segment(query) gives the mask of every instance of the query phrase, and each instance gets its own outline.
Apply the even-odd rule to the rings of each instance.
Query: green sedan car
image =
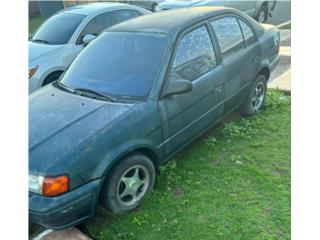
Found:
[[[237,10],[217,7],[195,7],[195,8],[165,11],[136,18],[111,27],[90,43],[74,61],[61,79],[44,87],[30,95],[29,112],[29,208],[30,220],[50,228],[62,228],[77,224],[94,215],[97,204],[101,203],[112,215],[126,213],[139,206],[154,184],[156,169],[181,149],[238,107],[243,115],[254,115],[263,105],[266,96],[267,84],[270,73],[279,61],[279,33],[275,26],[258,24],[255,20]]]

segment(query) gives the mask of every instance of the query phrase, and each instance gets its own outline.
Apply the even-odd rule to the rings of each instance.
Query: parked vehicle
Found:
[[[131,5],[116,3],[91,3],[93,4],[80,5],[68,8],[59,12],[44,22],[36,32],[30,37],[29,44],[29,93],[30,93],[45,85],[57,80],[68,67],[75,58],[89,42],[96,38],[96,36],[106,28],[126,20],[143,15],[152,13],[145,9]]]
[[[264,23],[267,21],[269,13],[271,6],[270,0],[231,0],[166,0],[161,3],[156,7],[156,11],[168,10],[173,9],[186,7],[203,6],[222,6],[227,7],[234,8],[243,12],[247,14],[255,19],[260,23]]]
[[[164,0],[128,0],[124,2],[126,2],[126,3],[134,5],[145,8],[151,11],[155,12],[156,10],[157,5]]]
[[[112,214],[123,214],[139,206],[145,196],[153,187],[155,176],[155,170],[177,152],[239,106],[243,115],[254,115],[263,105],[266,96],[267,84],[270,73],[279,61],[279,32],[273,25],[261,25],[246,15],[234,9],[210,7],[195,7],[195,8],[166,11],[144,16],[121,23],[106,30],[79,55],[61,79],[31,94],[29,102],[29,212],[30,220],[50,228],[62,228],[76,224],[94,215],[98,201]]]

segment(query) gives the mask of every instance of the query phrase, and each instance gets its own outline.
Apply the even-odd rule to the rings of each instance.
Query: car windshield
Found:
[[[143,100],[147,98],[159,71],[163,59],[166,51],[169,39],[167,35],[151,33],[115,32],[106,32],[102,34],[87,47],[72,64],[61,81],[63,85],[71,89],[89,89],[115,98]]]
[[[55,45],[66,44],[69,40],[76,29],[82,21],[86,16],[84,15],[65,13],[61,13],[53,16],[46,21],[42,25],[33,36],[31,40],[34,42],[36,42]]]

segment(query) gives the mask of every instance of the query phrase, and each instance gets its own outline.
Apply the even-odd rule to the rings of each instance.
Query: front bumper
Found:
[[[29,81],[29,94],[30,94],[35,91],[41,86],[40,82],[40,78],[36,75],[38,74],[36,72],[35,75],[30,78]]]
[[[95,213],[96,207],[103,178],[96,180],[92,181],[80,187],[60,196],[56,197],[48,197],[42,196],[29,192],[29,219],[30,221],[51,229],[60,229],[75,225],[90,217],[92,217]]]

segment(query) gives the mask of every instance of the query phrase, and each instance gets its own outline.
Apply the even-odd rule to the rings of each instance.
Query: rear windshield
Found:
[[[106,32],[102,34],[87,47],[72,64],[61,81],[62,83],[70,88],[88,88],[98,92],[114,96],[120,98],[127,98],[144,99],[148,96],[159,71],[163,59],[166,51],[169,39],[167,35],[159,34],[135,33]]]
[[[32,38],[32,41],[47,44],[57,45],[64,44],[68,43],[69,40],[78,26],[79,26],[82,21],[86,16],[84,15],[65,13],[61,13],[56,15],[55,15],[50,18],[42,24],[40,28],[37,31]]]

